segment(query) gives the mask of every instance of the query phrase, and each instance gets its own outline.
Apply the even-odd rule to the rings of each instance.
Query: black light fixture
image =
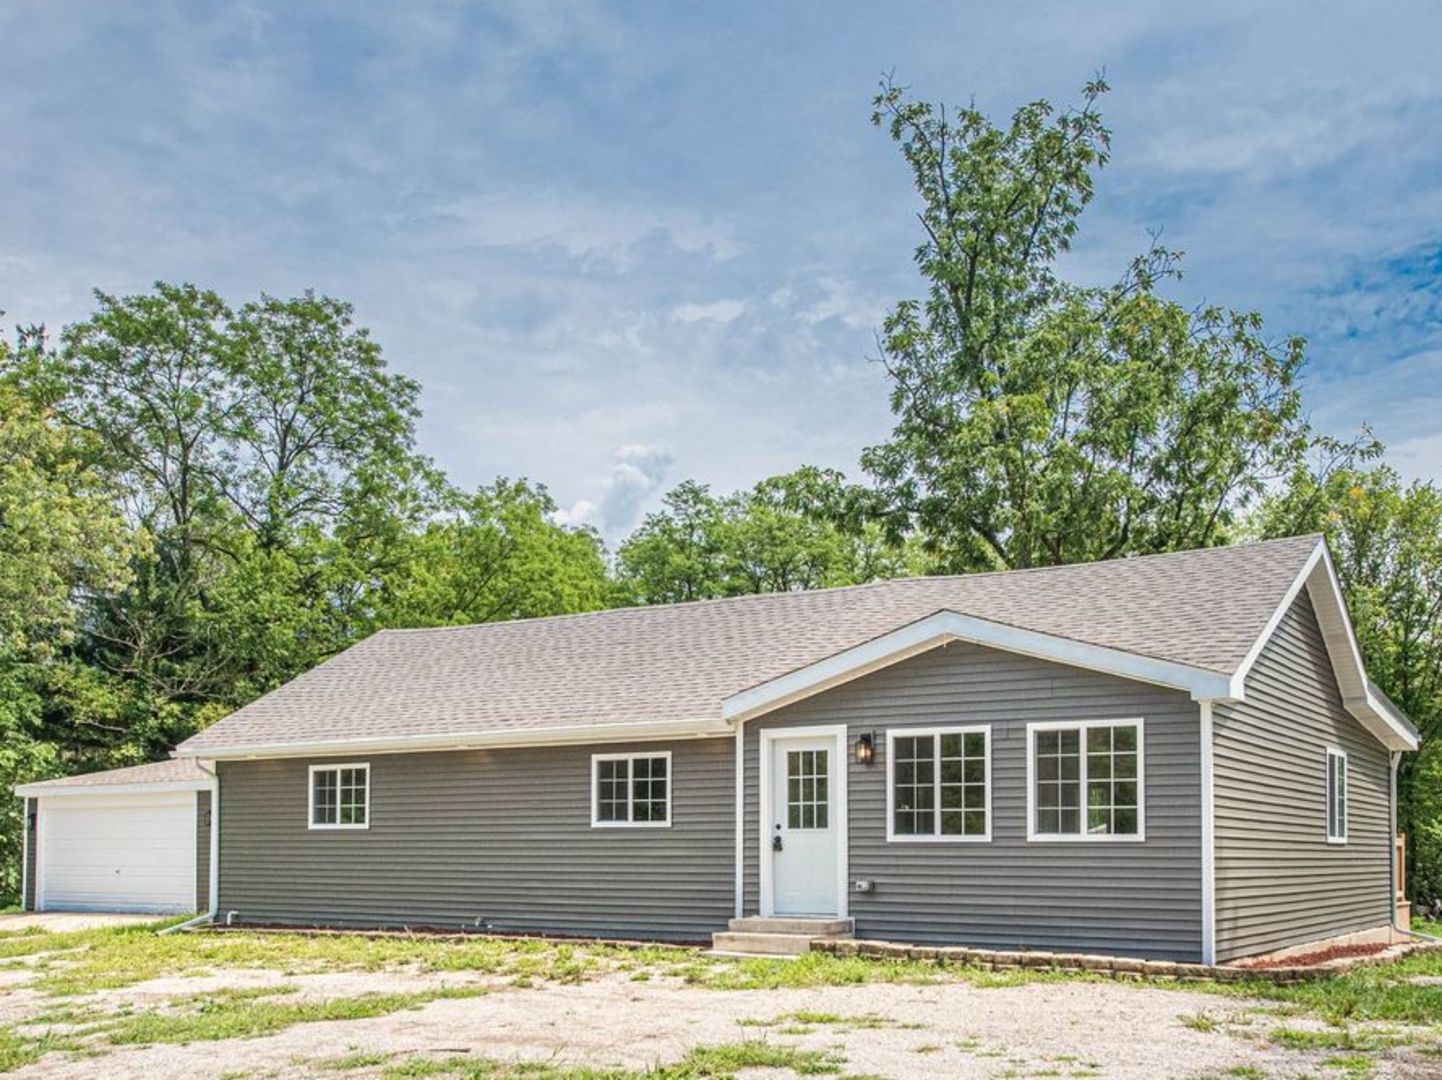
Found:
[[[855,749],[855,759],[858,764],[869,765],[873,762],[875,753],[874,738],[873,733],[863,733],[858,738]]]

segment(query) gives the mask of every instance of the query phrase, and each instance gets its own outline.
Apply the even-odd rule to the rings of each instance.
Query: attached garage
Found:
[[[25,801],[24,901],[27,909],[43,911],[103,911],[172,914],[202,911],[209,906],[212,778],[192,760],[171,761],[23,786],[16,791]]]

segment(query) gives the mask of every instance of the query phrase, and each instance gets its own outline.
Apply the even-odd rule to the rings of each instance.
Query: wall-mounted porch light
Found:
[[[855,761],[861,765],[869,765],[873,762],[875,750],[873,733],[863,733],[858,738],[855,748]]]

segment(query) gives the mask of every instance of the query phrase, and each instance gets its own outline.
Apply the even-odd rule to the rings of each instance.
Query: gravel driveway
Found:
[[[981,988],[950,982],[927,985],[880,984],[788,990],[721,991],[691,987],[666,977],[639,981],[619,972],[574,985],[517,986],[470,976],[363,974],[301,976],[262,972],[225,972],[201,979],[166,979],[93,995],[87,1000],[111,1007],[148,1007],[182,989],[194,994],[236,985],[254,990],[272,980],[317,998],[429,986],[486,985],[490,992],[370,1019],[301,1024],[263,1038],[108,1050],[103,1058],[49,1057],[12,1075],[87,1080],[99,1075],[163,1080],[199,1077],[369,1077],[407,1061],[463,1055],[503,1062],[526,1061],[639,1069],[675,1062],[693,1048],[750,1039],[829,1052],[843,1075],[893,1077],[1093,1076],[1141,1080],[1227,1075],[1281,1077],[1338,1075],[1325,1052],[1288,1050],[1265,1038],[1278,1019],[1258,1013],[1247,1001],[1118,983],[1042,983],[1002,988]],[[1398,1058],[1376,1061],[1378,1076],[1425,1076],[1423,1067]],[[387,1056],[347,1071],[336,1068],[359,1054]],[[785,1076],[787,1071],[743,1071],[742,1076]]]

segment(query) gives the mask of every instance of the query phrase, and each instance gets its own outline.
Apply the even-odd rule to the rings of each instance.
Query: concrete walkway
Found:
[[[168,917],[163,915],[149,914],[94,912],[25,912],[19,913],[0,914],[0,933],[13,932],[36,928],[54,932],[78,931],[104,927],[150,923]]]

